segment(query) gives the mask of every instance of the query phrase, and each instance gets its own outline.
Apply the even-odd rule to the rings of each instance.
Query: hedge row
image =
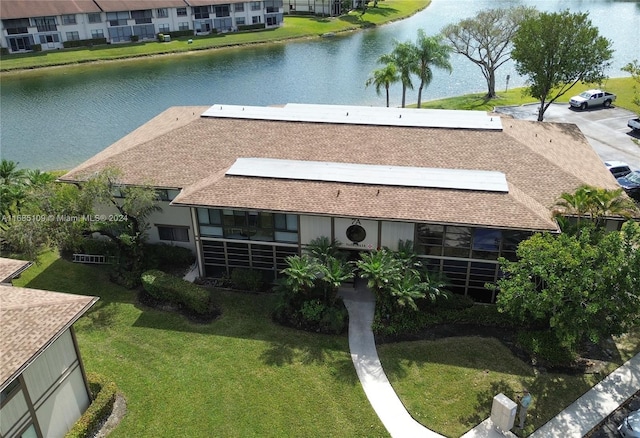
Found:
[[[65,438],[83,438],[92,435],[107,416],[111,414],[115,402],[118,389],[114,382],[106,380],[106,378],[95,373],[87,373],[87,379],[93,400],[91,404],[81,417],[79,418],[71,429],[65,436]]]
[[[259,24],[242,25],[238,25],[238,31],[243,31],[261,29],[265,29],[266,27],[267,26],[263,23],[257,23]]]
[[[211,297],[208,291],[180,278],[170,275],[158,270],[150,270],[143,273],[141,277],[143,287],[145,291],[155,299],[183,306],[187,309],[200,315],[204,315],[209,313],[211,309]]]
[[[66,48],[79,47],[89,47],[95,45],[102,45],[107,44],[107,38],[93,38],[91,39],[76,40],[64,41],[62,45]]]

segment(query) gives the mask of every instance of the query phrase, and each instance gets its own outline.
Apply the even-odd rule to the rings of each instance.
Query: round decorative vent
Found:
[[[360,225],[355,224],[348,227],[346,231],[346,237],[354,243],[359,243],[363,241],[366,237],[366,232],[364,228]]]

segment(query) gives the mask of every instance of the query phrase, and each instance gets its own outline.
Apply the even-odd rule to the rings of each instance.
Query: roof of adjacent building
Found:
[[[5,19],[13,19],[46,16],[54,16],[85,13],[127,11],[177,7],[217,5],[239,3],[243,3],[247,0],[1,0],[0,5],[0,18]]]
[[[97,297],[86,296],[9,286],[0,286],[0,321],[2,321],[2,335],[0,339],[0,391],[12,381],[50,345],[97,301]]]
[[[13,259],[0,257],[0,283],[8,282],[17,276],[31,265],[31,262],[27,261]]]
[[[558,230],[550,209],[561,194],[587,184],[608,189],[617,189],[618,185],[576,125],[502,119],[501,129],[462,129],[384,125],[377,114],[375,122],[356,124],[306,121],[302,110],[299,120],[262,119],[235,117],[212,117],[215,107],[172,107],[63,176],[62,181],[79,181],[102,169],[113,167],[121,170],[123,183],[182,189],[173,205],[202,206],[393,220],[461,224],[535,230]],[[508,193],[323,181],[312,181],[225,175],[238,158],[259,158],[451,169],[483,170],[505,173],[508,185]],[[318,111],[341,110],[339,106],[317,105]],[[376,110],[397,118],[398,109]],[[426,118],[430,117],[431,110],[402,110],[416,112]]]
[[[97,4],[92,0],[2,0],[0,3],[0,17],[3,19],[12,19],[33,17],[46,16],[54,16],[70,14],[102,12]]]

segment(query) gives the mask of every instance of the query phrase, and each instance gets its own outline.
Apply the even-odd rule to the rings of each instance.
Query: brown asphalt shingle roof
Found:
[[[94,297],[38,290],[5,285],[0,287],[0,321],[2,325],[2,336],[0,336],[0,391],[6,386],[34,360],[56,339],[91,307],[99,298]]]
[[[25,269],[31,265],[31,262],[27,261],[6,258],[0,257],[0,283],[9,281]]]
[[[95,4],[93,0],[0,0],[0,17],[3,19],[9,19],[48,16],[55,16],[69,14],[89,13],[100,12],[100,8]]]
[[[174,200],[174,204],[251,209],[426,222],[446,222],[529,229],[558,229],[549,209],[563,192],[572,192],[581,185],[588,184],[609,189],[619,187],[576,125],[503,119],[503,131],[496,131],[255,120],[198,117],[206,107],[175,107],[169,109],[64,176],[61,180],[80,180],[106,167],[116,167],[123,171],[123,183],[182,188],[183,192]],[[339,183],[223,176],[238,157],[259,157],[284,159],[499,171],[505,173],[510,193],[497,193],[429,188],[394,187]]]

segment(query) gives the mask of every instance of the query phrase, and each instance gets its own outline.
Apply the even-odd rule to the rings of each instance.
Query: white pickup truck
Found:
[[[585,110],[591,107],[602,105],[605,107],[609,107],[616,98],[615,94],[596,89],[593,89],[582,92],[580,95],[574,96],[570,99],[570,106]]]
[[[630,128],[635,132],[640,132],[640,118],[636,118],[634,119],[630,119],[628,122],[627,126]]]

